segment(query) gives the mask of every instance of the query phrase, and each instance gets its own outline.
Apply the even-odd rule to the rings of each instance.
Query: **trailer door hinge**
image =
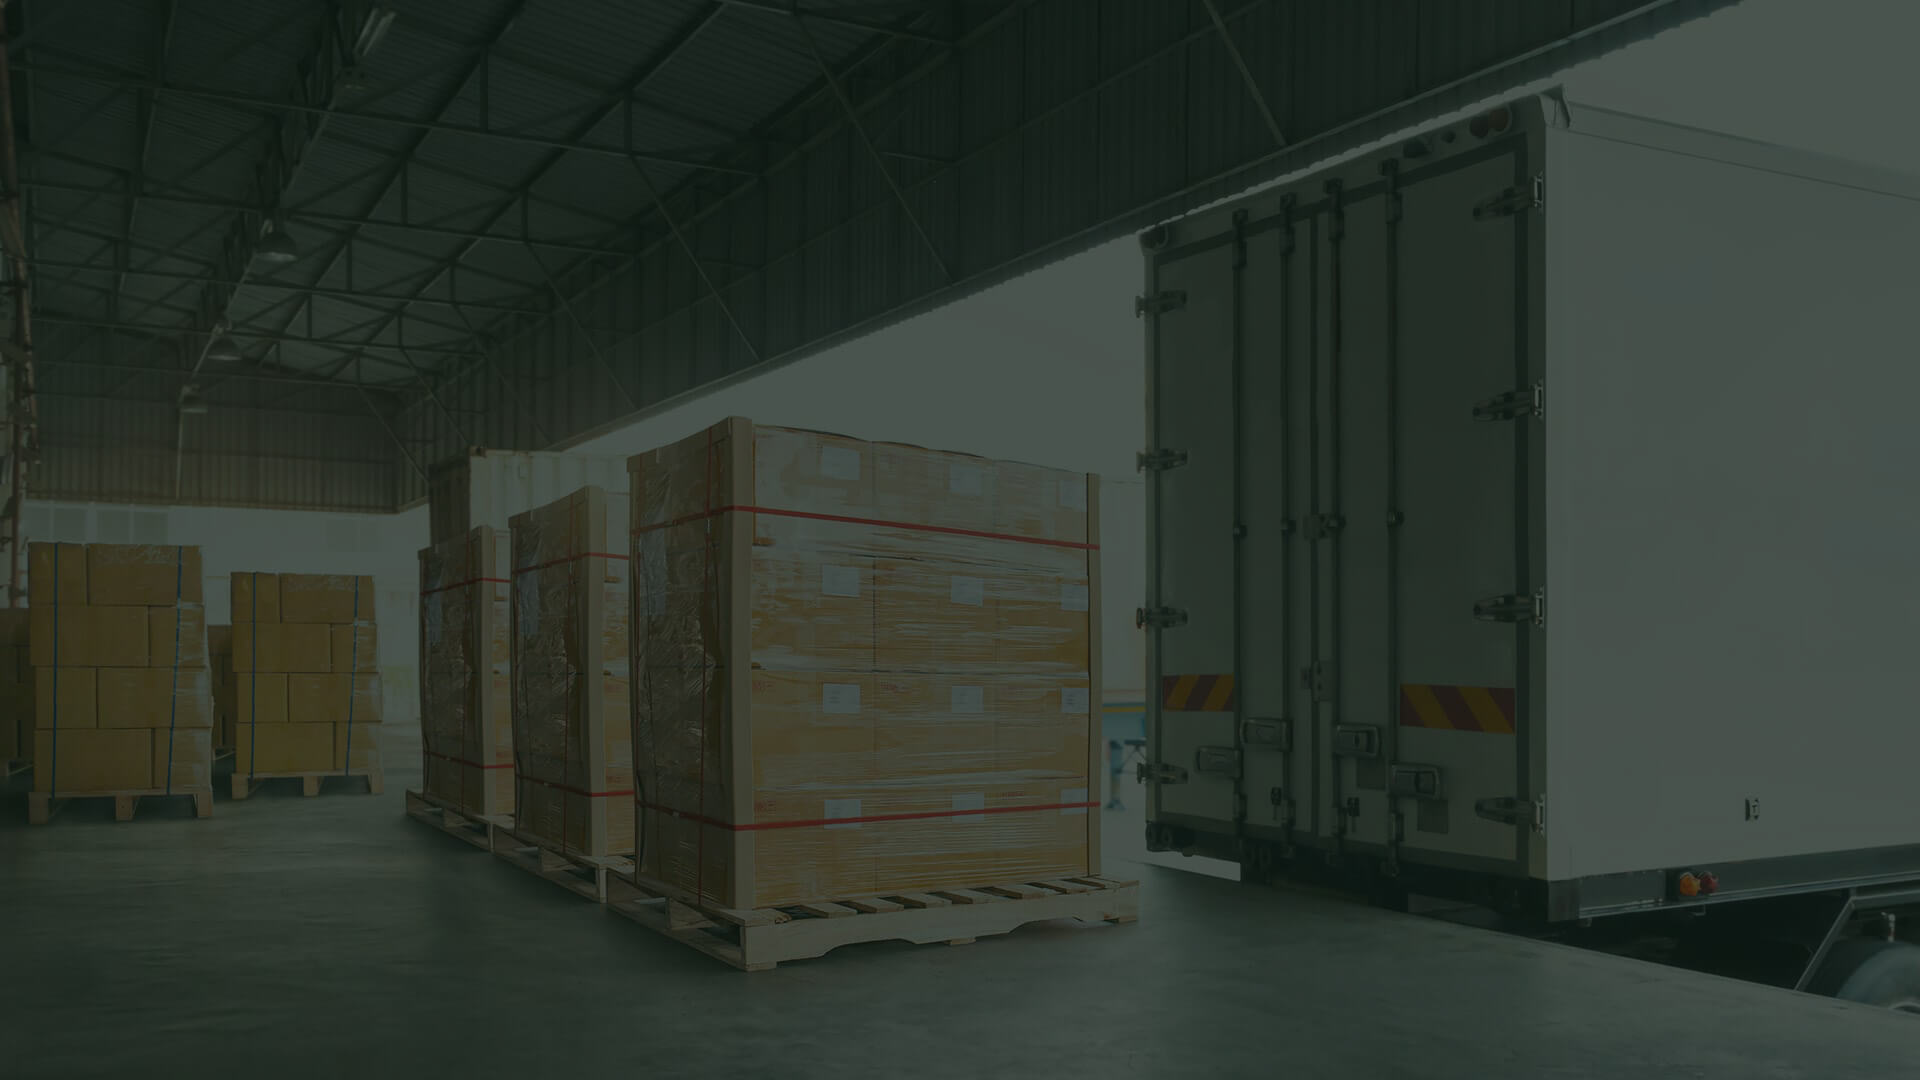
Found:
[[[1473,418],[1477,421],[1502,421],[1529,418],[1544,418],[1544,381],[1537,381],[1533,386],[1504,393],[1476,403],[1473,409]]]
[[[1188,782],[1189,777],[1188,770],[1182,767],[1164,764],[1153,764],[1142,762],[1136,768],[1136,777],[1139,783],[1158,784],[1183,784]]]
[[[1478,221],[1492,220],[1514,216],[1530,210],[1544,209],[1544,174],[1535,174],[1525,186],[1511,186],[1477,204],[1473,210],[1473,218]]]
[[[1181,449],[1162,448],[1154,450],[1136,452],[1136,471],[1165,471],[1186,465],[1189,460],[1188,452]]]
[[[1183,308],[1187,300],[1187,293],[1183,290],[1166,290],[1136,298],[1135,307],[1136,317],[1151,315],[1156,316]]]
[[[1530,595],[1512,594],[1487,598],[1479,601],[1474,606],[1474,616],[1478,621],[1515,623],[1530,622],[1537,627],[1543,627],[1546,619],[1546,590],[1542,586]]]
[[[1524,814],[1534,833],[1544,835],[1546,828],[1546,796],[1542,794],[1534,797],[1530,803],[1512,796],[1501,796],[1476,800],[1474,807],[1476,815],[1484,819],[1510,825],[1520,826]]]
[[[1136,609],[1136,629],[1148,628],[1161,629],[1183,626],[1187,623],[1188,615],[1184,609],[1163,606],[1148,608],[1144,607]]]

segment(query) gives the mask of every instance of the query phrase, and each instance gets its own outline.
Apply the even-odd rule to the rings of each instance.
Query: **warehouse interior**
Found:
[[[1793,0],[1489,0],[1344,4],[1275,0],[3,0],[5,424],[1,530],[15,675],[0,724],[1,1043],[10,1076],[182,1075],[235,1059],[301,1076],[438,1071],[502,1077],[636,1066],[684,1076],[797,1076],[1036,1069],[1072,1076],[1266,1075],[1283,1066],[1317,1076],[1901,1075],[1911,1068],[1920,986],[1890,1009],[1729,977],[1730,965],[1657,962],[1513,928],[1454,898],[1379,904],[1321,884],[1273,884],[1218,853],[1151,842],[1162,687],[1145,587],[1156,578],[1149,356],[1142,232],[1537,93],[1914,176],[1920,151],[1887,133],[1914,94],[1904,45],[1920,24],[1899,0],[1847,0],[1817,14]],[[838,567],[797,562],[819,602],[745,623],[713,601],[714,551],[741,551],[739,597],[770,549],[911,518],[827,502],[779,512],[765,484],[790,428],[814,493],[832,487],[839,448],[932,455],[926,519],[947,522],[981,464],[993,485],[1044,467],[1046,505],[1023,523],[926,525],[927,558],[974,559],[972,545],[1025,541],[1020,573],[1078,557],[1057,606],[1070,621],[1087,706],[1075,768],[1038,798],[917,804],[835,799],[823,727],[794,750],[820,846],[784,848],[772,767],[706,737],[742,693],[723,630],[738,630],[762,676],[760,625],[790,620],[794,654],[828,647]],[[636,689],[606,703],[605,737],[632,754],[623,783],[597,749],[542,780],[521,679],[541,670],[522,585],[561,566],[569,616],[622,622],[619,680],[654,686],[642,637],[690,631],[706,665],[671,707]],[[1078,846],[1079,869],[887,887],[886,865],[933,855],[883,845],[864,881],[760,904],[783,880],[838,881],[829,864],[886,827],[999,828],[974,857],[1020,860],[1032,803]],[[82,701],[56,680],[77,606],[145,606],[147,669],[169,695],[147,723],[111,720],[104,658]],[[490,764],[446,747],[441,629],[452,601],[514,664]],[[89,791],[84,746],[116,725],[140,742],[145,782]],[[263,767],[261,687],[277,688],[277,722],[324,738],[322,765]],[[183,656],[196,619],[206,729],[180,742]],[[1039,677],[1002,621],[974,682]],[[1002,927],[982,912],[1056,903],[1061,917]],[[851,587],[884,596],[890,537]],[[792,666],[829,715],[837,688],[804,661]],[[552,789],[557,840],[538,821],[527,783]],[[711,795],[716,762],[739,783],[731,811]],[[898,688],[871,658],[868,705]],[[1845,40],[1847,60],[1807,57],[1813,40]],[[658,776],[694,785],[694,806],[660,790]]]

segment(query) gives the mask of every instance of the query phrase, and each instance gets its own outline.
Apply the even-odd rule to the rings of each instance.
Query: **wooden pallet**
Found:
[[[381,795],[384,790],[383,774],[379,768],[348,773],[335,769],[312,772],[281,772],[248,774],[238,769],[231,775],[231,797],[237,801],[246,799],[256,792],[265,780],[297,779],[301,781],[303,796],[312,797],[320,793],[322,780],[329,778],[366,779],[370,795]]]
[[[512,815],[472,815],[446,800],[421,792],[409,790],[405,792],[407,816],[422,822],[484,850],[493,851],[496,833],[512,827]]]
[[[632,874],[632,858],[620,856],[597,857],[563,852],[525,833],[516,832],[507,826],[494,829],[492,852],[500,859],[597,903],[607,903],[610,883]]]
[[[1138,918],[1137,882],[1089,876],[846,899],[765,909],[739,910],[694,903],[681,891],[641,878],[615,881],[607,909],[745,971],[769,970],[784,961],[818,957],[842,945],[889,940],[960,945],[1045,920],[1076,919],[1083,922],[1132,923]]]
[[[0,779],[7,779],[13,776],[30,771],[33,766],[32,761],[25,759],[14,759],[9,761],[0,762]]]
[[[212,792],[210,788],[197,791],[175,791],[170,793],[163,789],[93,792],[59,793],[57,797],[46,792],[28,792],[28,819],[30,824],[46,825],[68,801],[75,799],[111,798],[114,802],[114,821],[128,821],[133,819],[137,807],[144,798],[191,798],[196,818],[210,818],[212,813]]]

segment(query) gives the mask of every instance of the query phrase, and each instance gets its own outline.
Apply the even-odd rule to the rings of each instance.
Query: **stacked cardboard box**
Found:
[[[374,726],[383,720],[373,582],[369,576],[237,572],[231,576],[233,741],[236,776],[335,773],[367,773],[379,768]]]
[[[32,752],[34,704],[34,677],[29,644],[29,611],[24,608],[0,608],[0,767],[12,761],[30,758]]]
[[[188,546],[35,544],[29,548],[30,654],[35,670],[34,756],[37,793],[210,792],[212,708],[199,548]]]
[[[633,773],[629,689],[629,604],[624,537],[628,515],[627,498],[590,485],[563,499],[511,518],[513,640],[511,667],[516,831],[540,844],[572,856],[619,856],[633,854]]]
[[[215,714],[214,743],[217,751],[229,750],[233,747],[235,714],[234,703],[235,691],[232,651],[233,629],[231,625],[210,625],[208,629],[209,659],[212,673]]]
[[[1098,873],[1098,814],[1091,812],[1098,645],[1097,478],[1082,474],[734,421],[632,460],[636,781],[641,875],[719,906],[745,908]]]
[[[420,551],[420,602],[421,712],[425,792],[475,816],[511,814],[514,797],[510,621],[508,617],[510,540],[507,531],[483,527]]]

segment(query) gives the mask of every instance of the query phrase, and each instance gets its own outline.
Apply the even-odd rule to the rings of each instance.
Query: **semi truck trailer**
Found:
[[[1329,877],[1395,902],[1411,894],[1464,899],[1539,927],[1595,932],[1657,922],[1686,939],[1791,946],[1783,984],[1920,1012],[1920,947],[1902,942],[1900,915],[1920,909],[1920,433],[1919,182],[1850,163],[1574,103],[1554,93],[1513,101],[1144,232],[1147,390],[1147,580],[1136,622],[1148,632],[1147,846],[1238,861],[1248,877]]]

